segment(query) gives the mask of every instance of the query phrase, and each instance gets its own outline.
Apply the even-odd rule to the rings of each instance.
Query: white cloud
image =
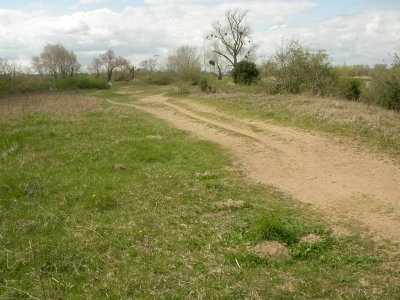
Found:
[[[110,1],[108,0],[79,0],[79,4],[83,5],[94,4],[105,3]]]
[[[380,63],[384,60],[388,60],[388,53],[400,52],[400,22],[400,11],[378,11],[354,15],[340,16],[333,17],[318,24],[312,23],[297,24],[295,27],[291,26],[276,28],[272,31],[257,32],[257,36],[260,41],[260,51],[271,55],[277,47],[282,43],[282,39],[298,39],[305,44],[315,48],[321,48],[326,49],[333,58],[335,63],[340,64],[345,62],[348,64],[369,64]],[[270,42],[262,42],[263,37]]]

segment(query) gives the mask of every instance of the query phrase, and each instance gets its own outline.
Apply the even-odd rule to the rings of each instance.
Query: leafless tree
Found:
[[[107,74],[107,81],[111,81],[113,73],[114,70],[119,67],[122,68],[126,66],[129,66],[129,62],[125,59],[121,57],[117,57],[114,52],[110,49],[105,52],[105,53],[100,55],[100,60],[102,64],[103,66],[104,64]]]
[[[239,9],[229,10],[225,12],[225,24],[218,22],[213,25],[213,31],[205,38],[211,42],[212,52],[226,59],[230,66],[234,68],[239,61],[244,58],[246,59],[250,57],[256,46],[251,39],[251,31],[249,25],[245,21],[248,11],[245,11]]]
[[[102,67],[102,63],[99,58],[94,58],[90,64],[89,64],[88,68],[89,72],[95,74],[95,77],[98,78],[100,77],[101,67]]]
[[[148,72],[152,72],[156,71],[157,67],[157,60],[153,58],[148,58],[150,59],[146,59],[142,61],[141,61],[139,65],[142,70]]]
[[[77,74],[80,68],[80,64],[77,62],[77,58],[73,51],[68,51],[63,45],[59,44],[52,45],[48,43],[45,47],[39,57],[36,56],[32,58],[32,65],[34,70],[38,73],[42,75],[48,74],[53,76],[55,79],[59,78],[63,78]]]
[[[0,58],[0,78],[6,80],[8,80],[16,76],[18,72],[16,63],[13,61],[6,59]]]
[[[3,89],[12,88],[12,86],[18,81],[17,77],[21,72],[20,68],[14,61],[6,59],[0,58],[0,91]]]
[[[188,45],[180,47],[173,53],[168,56],[166,64],[167,65],[167,69],[175,73],[183,79],[192,79],[196,76],[201,73],[201,64],[199,55],[196,48]]]

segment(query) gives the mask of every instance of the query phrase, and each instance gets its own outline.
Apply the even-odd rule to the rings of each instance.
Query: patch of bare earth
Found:
[[[288,247],[276,241],[268,241],[261,244],[259,244],[255,246],[248,246],[247,249],[249,252],[254,254],[260,257],[270,259],[272,260],[279,261],[290,259],[290,255]]]
[[[241,200],[237,200],[229,199],[228,200],[220,202],[218,202],[215,204],[219,207],[234,208],[240,208],[244,207],[245,203],[245,202]]]
[[[178,127],[194,134],[200,138],[218,143],[233,155],[244,174],[256,182],[273,186],[305,203],[310,203],[320,210],[335,224],[351,224],[355,228],[368,228],[368,232],[400,244],[400,166],[384,155],[371,151],[368,145],[356,143],[349,139],[323,136],[315,132],[310,132],[281,126],[266,122],[239,118],[222,113],[208,106],[204,106],[187,99],[172,102],[162,95],[156,95],[145,98],[137,104],[120,104],[134,107],[163,119]]]

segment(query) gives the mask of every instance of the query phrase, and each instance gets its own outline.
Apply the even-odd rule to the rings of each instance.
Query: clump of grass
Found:
[[[301,224],[291,221],[280,213],[275,214],[270,214],[264,217],[260,220],[256,226],[255,230],[255,234],[261,239],[266,240],[274,240],[279,241],[288,245],[291,245],[299,242],[300,238],[305,234],[306,230]]]
[[[333,242],[333,238],[328,231],[323,229],[320,225],[307,223],[305,220],[294,219],[287,211],[274,211],[262,217],[249,232],[249,236],[254,242],[259,243],[263,241],[277,241],[288,246],[292,257],[298,259],[303,259],[324,253]],[[305,242],[301,239],[310,234],[317,234],[322,239],[312,243]]]

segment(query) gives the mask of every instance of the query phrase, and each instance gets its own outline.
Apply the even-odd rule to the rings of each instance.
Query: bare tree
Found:
[[[89,64],[88,68],[89,72],[95,74],[95,77],[98,78],[100,77],[101,67],[102,67],[102,63],[99,58],[94,58],[90,64]]]
[[[6,59],[0,58],[0,79],[9,80],[17,75],[18,72],[16,63],[13,61]]]
[[[248,11],[245,11],[239,9],[229,10],[225,12],[225,24],[218,22],[213,25],[213,31],[205,39],[212,41],[212,52],[226,59],[230,65],[233,69],[239,61],[244,58],[246,59],[250,57],[256,46],[251,39],[251,31],[249,25],[244,22],[247,15]]]
[[[142,70],[148,72],[152,72],[156,71],[157,67],[157,60],[154,58],[148,58],[150,59],[146,59],[142,61],[141,61],[139,65]]]
[[[13,87],[16,83],[18,79],[17,80],[17,76],[21,74],[20,68],[14,61],[6,59],[0,58],[0,91],[4,89],[9,89]]]
[[[172,54],[168,56],[166,64],[167,64],[167,69],[175,73],[179,76],[184,79],[194,79],[201,71],[201,64],[199,55],[196,48],[188,45],[186,45],[179,48]]]
[[[100,60],[102,64],[103,66],[104,64],[107,74],[107,81],[111,81],[113,73],[114,70],[119,67],[123,67],[129,65],[129,62],[125,59],[121,57],[117,57],[114,52],[110,49],[105,52],[105,53],[100,55]]]
[[[32,58],[32,65],[34,70],[38,73],[42,75],[47,74],[52,75],[54,79],[66,77],[76,75],[80,68],[80,65],[77,61],[76,56],[73,51],[68,51],[63,45],[59,44],[52,45],[48,43],[45,47],[39,57],[36,56]]]

